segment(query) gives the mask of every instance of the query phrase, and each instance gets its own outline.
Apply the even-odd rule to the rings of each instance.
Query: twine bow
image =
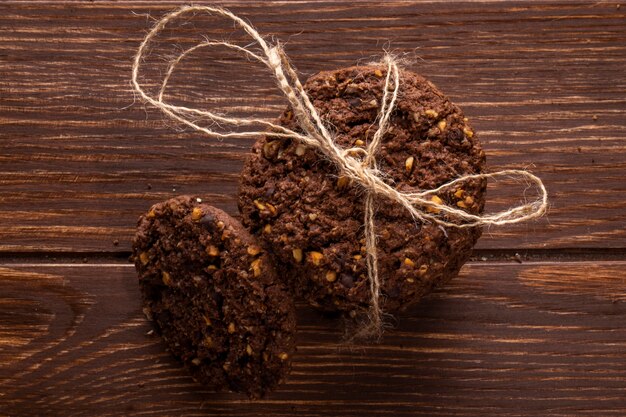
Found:
[[[540,178],[524,170],[504,170],[491,173],[461,176],[434,189],[415,192],[400,192],[384,181],[376,163],[375,154],[384,135],[387,131],[391,115],[394,110],[400,84],[400,71],[393,57],[387,54],[379,65],[384,66],[386,70],[382,101],[377,118],[378,128],[368,146],[346,149],[339,147],[312,104],[287,56],[279,43],[270,44],[249,24],[229,11],[218,7],[206,6],[186,6],[161,18],[145,37],[134,58],[132,70],[132,84],[136,92],[147,102],[158,108],[170,117],[212,138],[257,137],[264,135],[294,139],[319,151],[335,165],[341,174],[360,186],[365,192],[365,216],[364,220],[367,256],[366,260],[371,297],[369,316],[370,320],[362,331],[363,335],[380,335],[382,330],[382,309],[380,305],[381,278],[378,273],[376,238],[374,219],[374,198],[385,198],[401,204],[416,222],[431,222],[445,227],[466,228],[488,225],[502,225],[522,222],[542,216],[548,208],[547,192]],[[184,57],[201,48],[216,46],[229,48],[263,64],[275,75],[277,85],[289,102],[303,134],[262,119],[227,117],[210,111],[169,104],[162,99],[173,71]],[[230,19],[238,27],[244,30],[260,47],[262,54],[255,53],[248,48],[222,41],[206,40],[184,51],[170,62],[156,98],[145,92],[138,80],[138,75],[148,44],[171,21],[184,14],[201,12]],[[504,177],[524,179],[535,185],[539,192],[535,200],[493,214],[475,215],[462,210],[432,201],[431,197],[464,181]],[[266,129],[222,133],[197,124],[194,119],[206,119],[220,124],[238,127],[247,126],[260,126]],[[456,220],[456,222],[446,220],[443,215]],[[429,211],[428,207],[437,209]]]

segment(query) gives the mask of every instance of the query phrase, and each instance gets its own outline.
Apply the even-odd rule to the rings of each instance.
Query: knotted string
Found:
[[[377,116],[378,128],[369,144],[365,148],[357,147],[346,149],[339,147],[312,104],[287,56],[279,43],[270,44],[249,24],[229,11],[218,7],[206,6],[186,6],[161,18],[145,37],[134,58],[132,70],[132,84],[136,92],[147,102],[158,108],[170,117],[212,138],[257,137],[265,135],[294,139],[320,152],[336,166],[340,174],[364,190],[364,222],[367,254],[366,258],[371,297],[369,316],[370,322],[359,332],[365,336],[380,336],[382,329],[382,311],[380,299],[382,280],[378,273],[376,235],[374,220],[374,198],[385,198],[401,204],[416,222],[431,222],[445,227],[468,228],[489,225],[500,225],[517,223],[541,217],[546,211],[548,206],[547,192],[541,180],[536,176],[524,170],[504,170],[491,173],[467,175],[457,178],[434,189],[415,192],[400,192],[384,181],[383,176],[377,167],[375,156],[383,137],[387,132],[391,115],[394,110],[400,86],[400,69],[392,56],[386,54],[380,64],[386,71],[382,102]],[[217,46],[229,48],[265,65],[274,75],[277,85],[289,102],[301,133],[262,119],[227,117],[210,111],[169,104],[162,99],[170,78],[183,58],[201,48]],[[201,12],[229,19],[251,37],[260,48],[261,53],[227,42],[215,40],[206,40],[184,51],[170,62],[156,98],[147,93],[138,81],[139,72],[149,43],[171,21],[185,14]],[[535,200],[493,214],[477,215],[443,204],[430,198],[460,183],[470,180],[482,180],[497,177],[504,177],[524,179],[537,188],[539,194]],[[219,124],[237,127],[248,126],[259,126],[265,129],[222,133],[197,124],[195,119],[205,119]]]

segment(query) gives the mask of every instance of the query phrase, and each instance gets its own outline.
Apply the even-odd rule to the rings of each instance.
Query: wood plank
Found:
[[[341,322],[299,306],[299,347],[290,379],[265,400],[251,402],[236,394],[218,394],[195,384],[166,353],[158,338],[148,334],[150,328],[141,311],[133,266],[120,264],[82,265],[36,264],[3,264],[0,273],[0,415],[15,416],[67,415],[76,416],[185,416],[206,415],[239,416],[389,416],[498,416],[621,416],[626,414],[626,262],[574,262],[566,263],[476,263],[465,266],[460,277],[402,315],[380,344],[349,347],[341,344]]]
[[[222,2],[266,32],[288,42],[285,48],[304,77],[323,70],[369,60],[386,46],[412,60],[408,67],[429,77],[466,111],[482,138],[491,170],[529,167],[546,181],[551,198],[550,216],[538,222],[507,228],[491,228],[479,244],[479,248],[625,248],[626,236],[626,98],[626,7],[617,8],[615,2],[398,2],[319,2],[302,1],[255,4],[247,2]],[[251,142],[246,140],[213,142],[164,120],[161,114],[135,101],[129,85],[131,58],[154,18],[185,2],[156,3],[148,2],[4,2],[0,7],[0,223],[0,251],[127,251],[137,216],[153,203],[181,193],[195,193],[232,213],[236,213],[237,176]],[[170,97],[239,114],[255,110],[259,116],[275,117],[284,105],[270,79],[246,69],[215,61],[224,51],[205,51],[189,58],[174,79]],[[199,18],[169,35],[149,62],[154,76],[164,69],[163,57],[172,52],[168,40],[183,48],[199,33],[223,33],[225,28]],[[501,208],[507,197],[515,199],[523,189],[507,190],[500,188],[489,191],[490,207]]]

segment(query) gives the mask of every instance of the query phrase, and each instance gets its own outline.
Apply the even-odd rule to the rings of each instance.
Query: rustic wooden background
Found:
[[[129,82],[132,55],[155,19],[174,8],[177,3],[150,1],[37,2],[3,1],[0,10],[0,416],[294,416],[496,416],[625,416],[626,404],[626,6],[613,1],[583,2],[548,1],[534,2],[222,2],[264,32],[280,38],[303,77],[319,71],[370,60],[386,48],[405,55],[409,67],[429,78],[463,108],[482,138],[490,169],[529,168],[545,180],[552,201],[548,217],[533,223],[487,230],[461,276],[402,316],[380,345],[347,348],[340,343],[341,323],[302,306],[299,310],[299,349],[289,381],[265,400],[252,402],[236,394],[218,394],[195,385],[164,350],[140,312],[133,267],[127,261],[136,217],[153,203],[183,193],[194,193],[234,214],[238,174],[250,140],[215,142],[180,128],[134,98]],[[190,57],[172,80],[171,100],[243,114],[273,117],[285,106],[269,78],[220,51],[206,51]],[[183,22],[166,34],[147,62],[153,87],[168,55],[204,34],[224,36],[229,26],[200,17]],[[489,189],[490,209],[514,201],[524,189],[506,186]]]

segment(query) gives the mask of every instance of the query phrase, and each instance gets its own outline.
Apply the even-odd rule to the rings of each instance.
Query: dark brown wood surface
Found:
[[[217,394],[196,385],[167,354],[156,336],[148,334],[150,328],[141,311],[132,265],[3,265],[0,269],[0,282],[10,310],[3,304],[0,314],[3,324],[0,359],[4,379],[0,381],[1,402],[7,415],[74,415],[79,416],[142,415],[306,416],[519,415],[623,415],[626,411],[626,281],[623,274],[626,262],[562,263],[543,262],[526,265],[503,263],[470,264],[453,284],[427,298],[421,305],[397,317],[397,327],[389,331],[381,344],[349,347],[339,344],[341,323],[303,307],[299,312],[298,348],[290,380],[266,400],[250,402],[235,394]]]
[[[289,381],[267,399],[253,403],[236,394],[217,394],[195,385],[166,352],[141,314],[133,267],[125,262],[137,216],[153,203],[183,193],[193,193],[236,215],[237,176],[251,140],[212,141],[164,119],[160,113],[136,100],[130,85],[131,57],[154,20],[183,2],[35,2],[5,1],[0,4],[0,416],[196,416],[205,415],[333,416],[444,415],[467,416],[626,416],[626,6],[613,1],[585,2],[221,2],[252,22],[263,33],[280,37],[303,78],[318,71],[370,61],[387,48],[407,58],[407,67],[428,77],[463,108],[478,132],[487,154],[489,169],[529,168],[545,180],[551,199],[550,213],[543,220],[518,226],[485,230],[473,262],[464,268],[460,277],[399,317],[380,344],[355,347],[341,345],[341,322],[299,306],[299,349]],[[275,117],[285,105],[268,75],[218,50],[206,50],[188,58],[173,79],[168,99],[231,113]],[[146,61],[145,84],[154,89],[168,57],[206,34],[225,36],[230,26],[199,16],[169,30]],[[490,188],[488,208],[497,209],[519,201],[524,185],[500,183]]]
[[[480,244],[480,248],[624,248],[626,217],[626,149],[626,12],[611,2],[581,3],[385,3],[370,3],[296,2],[260,4],[228,3],[234,11],[251,20],[263,32],[287,41],[286,51],[304,76],[380,56],[383,47],[407,54],[412,69],[426,75],[464,109],[482,138],[490,170],[528,167],[544,179],[551,195],[551,211],[543,221],[494,230]],[[131,58],[154,18],[174,8],[172,4],[152,6],[150,2],[84,3],[5,3],[0,10],[1,161],[0,251],[95,251],[127,250],[136,214],[155,202],[182,193],[198,193],[234,214],[238,172],[251,142],[247,140],[216,142],[193,132],[181,132],[158,112],[136,101],[129,85]],[[260,116],[275,117],[284,105],[268,74],[238,60],[226,66],[210,56],[223,51],[206,50],[189,58],[173,80],[172,95],[200,106],[213,106],[236,113],[251,105]],[[202,33],[220,34],[223,26],[199,17],[165,38],[180,48]],[[503,195],[515,204],[524,187],[502,187],[490,191],[490,207],[503,207]],[[154,84],[172,48],[162,43],[148,61]],[[114,238],[122,242],[118,248],[111,246]]]

